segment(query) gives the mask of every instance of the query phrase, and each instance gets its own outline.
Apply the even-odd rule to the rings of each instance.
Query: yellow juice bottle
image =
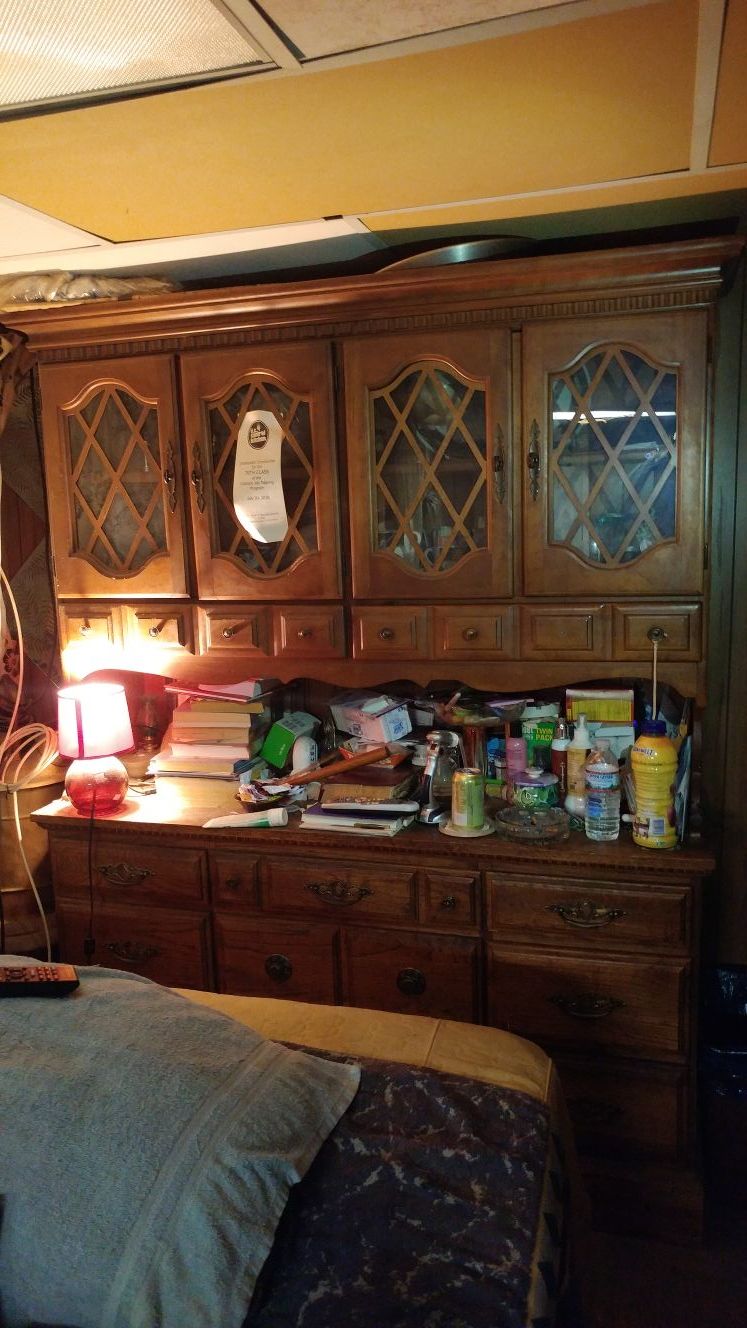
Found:
[[[659,720],[644,724],[642,732],[631,749],[631,764],[635,794],[636,808],[633,819],[633,839],[636,844],[649,848],[673,848],[677,842],[674,795],[678,758],[674,743],[667,737],[664,723]]]

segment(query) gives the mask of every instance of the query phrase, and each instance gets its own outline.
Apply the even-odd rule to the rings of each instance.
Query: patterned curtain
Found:
[[[24,645],[24,686],[17,724],[37,721],[56,726],[55,698],[60,676],[55,607],[49,565],[45,495],[40,444],[31,373],[32,361],[21,338],[0,326],[0,472],[3,478],[0,499],[0,552],[3,570],[11,586],[20,619]],[[0,733],[7,727],[15,701],[19,675],[19,649],[13,614],[4,593],[3,612],[0,616]]]

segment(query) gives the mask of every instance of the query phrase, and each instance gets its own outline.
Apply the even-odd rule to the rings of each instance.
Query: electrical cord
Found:
[[[33,780],[57,759],[57,734],[45,724],[33,723],[15,728],[21,700],[24,675],[23,635],[17,607],[8,578],[0,565],[0,599],[4,588],[13,613],[17,634],[19,653],[19,677],[14,705],[9,725],[4,737],[0,738],[0,783],[11,796],[14,824],[20,855],[41,919],[45,937],[47,962],[51,962],[51,941],[44,908],[24,848],[18,801],[18,793],[28,786]],[[0,899],[0,953],[5,949],[5,920]]]

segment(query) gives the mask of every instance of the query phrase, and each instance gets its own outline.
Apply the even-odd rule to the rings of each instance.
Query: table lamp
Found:
[[[128,787],[128,774],[117,754],[133,748],[133,737],[125,690],[121,684],[91,682],[65,688],[58,691],[58,747],[61,757],[73,758],[65,778],[65,790],[71,802],[78,812],[85,815],[106,814],[117,809],[125,798]]]

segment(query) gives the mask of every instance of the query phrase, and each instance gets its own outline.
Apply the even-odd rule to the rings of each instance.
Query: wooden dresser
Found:
[[[130,801],[125,811],[90,824],[61,800],[34,814],[49,833],[61,956],[81,965],[89,926],[95,941],[94,962],[145,974],[166,984],[440,1016],[500,1026],[538,1042],[558,1059],[599,1221],[609,1226],[688,1238],[700,1230],[700,1194],[696,1168],[695,1071],[695,1013],[701,884],[714,865],[702,847],[650,853],[633,845],[626,832],[615,843],[593,843],[577,832],[554,850],[513,845],[500,837],[455,842],[431,827],[414,826],[387,841],[289,828],[274,830],[203,830],[199,823],[217,811],[188,812],[160,795]]]

